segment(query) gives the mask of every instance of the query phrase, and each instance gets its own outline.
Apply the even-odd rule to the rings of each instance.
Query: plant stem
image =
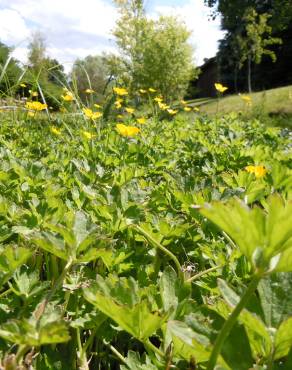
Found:
[[[184,281],[184,274],[183,274],[181,266],[176,256],[170,251],[153,238],[151,235],[139,226],[137,225],[133,225],[135,229],[141,233],[144,236],[153,244],[171,258],[176,266],[178,275],[181,280]]]
[[[250,298],[256,289],[262,275],[256,274],[251,281],[247,289],[234,309],[227,320],[226,320],[217,337],[207,366],[207,370],[213,370],[216,365],[218,356],[219,356],[223,345],[225,340],[229,334],[235,323],[239,315],[242,310],[247,304]]]
[[[222,265],[218,265],[220,266],[215,266],[206,270],[202,271],[186,280],[187,283],[190,283],[195,280],[201,277],[202,276],[222,267]]]
[[[122,354],[114,347],[111,344],[107,343],[104,339],[103,342],[117,357],[118,357],[120,361],[128,367],[127,361],[126,360]]]

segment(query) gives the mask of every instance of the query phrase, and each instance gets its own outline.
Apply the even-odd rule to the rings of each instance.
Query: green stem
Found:
[[[220,266],[215,266],[206,270],[202,271],[199,273],[193,276],[186,280],[187,283],[190,283],[204,275],[216,270],[222,267],[222,265],[218,265]]]
[[[162,251],[172,259],[177,269],[177,272],[179,277],[183,282],[184,280],[184,274],[183,274],[181,266],[176,256],[170,251],[153,238],[151,235],[139,226],[137,225],[133,225],[136,230],[138,231],[156,247]]]
[[[216,365],[218,356],[220,355],[221,351],[223,345],[225,340],[229,334],[235,323],[239,315],[242,310],[247,304],[250,298],[256,289],[259,282],[261,278],[261,275],[256,274],[251,281],[247,289],[234,309],[224,324],[216,339],[207,367],[207,370],[213,370]]]
[[[120,361],[128,367],[127,361],[126,360],[122,354],[114,347],[109,343],[104,340],[103,339],[103,343],[117,356]]]
[[[73,260],[70,259],[67,263],[62,273],[59,277],[55,282],[54,285],[51,290],[46,297],[38,310],[35,315],[36,320],[38,320],[38,322],[45,311],[47,305],[52,298],[57,289],[59,288],[65,278],[73,263]]]

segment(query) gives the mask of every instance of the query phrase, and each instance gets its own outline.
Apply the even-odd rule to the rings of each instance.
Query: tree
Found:
[[[245,24],[245,33],[242,35],[237,35],[237,42],[241,51],[240,62],[240,66],[243,66],[244,62],[247,61],[247,71],[248,91],[252,92],[251,81],[251,62],[258,64],[261,62],[263,55],[268,55],[274,62],[276,58],[275,52],[270,49],[270,46],[282,43],[281,39],[277,38],[271,36],[272,28],[268,24],[268,20],[271,16],[267,13],[261,14],[257,13],[254,8],[247,8],[243,17],[243,20]]]
[[[99,56],[101,55],[92,56],[90,55],[83,59],[77,59],[74,63],[71,74],[71,79],[77,82],[76,83],[79,95],[83,100],[86,100],[86,94],[85,90],[91,88],[97,95],[97,100],[102,102],[104,93],[109,77],[109,70],[106,59],[105,55]]]
[[[119,70],[124,72],[119,76],[122,81],[127,84],[131,91],[135,91],[140,88],[151,87],[160,91],[166,99],[171,100],[183,96],[187,88],[193,73],[192,48],[188,42],[190,34],[185,25],[177,17],[161,17],[157,20],[147,19],[143,6],[143,1],[139,0],[120,0],[116,2],[120,10],[121,16],[116,25],[114,33],[121,54],[120,63],[124,65]]]
[[[37,31],[32,34],[32,36],[31,40],[28,46],[29,51],[28,54],[28,64],[31,69],[37,73],[39,73],[41,69],[45,66],[46,56],[46,42],[45,37],[41,32]]]

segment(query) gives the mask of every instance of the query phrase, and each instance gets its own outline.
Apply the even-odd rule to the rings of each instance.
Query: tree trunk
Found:
[[[251,78],[251,56],[249,56],[248,59],[248,67],[247,71],[248,75],[247,73],[248,85],[248,92],[251,93],[252,93]]]
[[[237,66],[235,66],[234,73],[234,87],[235,93],[238,93],[238,70]]]

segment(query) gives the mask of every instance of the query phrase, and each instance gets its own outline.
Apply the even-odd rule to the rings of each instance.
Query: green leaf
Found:
[[[264,315],[266,325],[269,327],[278,328],[281,322],[282,321],[287,319],[291,315],[292,309],[292,295],[287,292],[292,292],[292,273],[274,273],[265,278],[261,280],[258,286],[258,291],[260,300]]]
[[[276,360],[284,357],[288,354],[292,347],[292,317],[290,317],[290,318],[281,323],[281,324],[276,334],[274,348],[275,346],[274,359]]]
[[[129,333],[136,338],[142,341],[146,340],[148,338],[158,330],[166,320],[166,316],[161,317],[157,314],[151,313],[145,301],[137,304],[132,307],[116,303],[114,299],[106,296],[95,286],[90,288],[84,289],[84,298],[87,300],[102,312],[118,324],[121,328]]]
[[[70,338],[66,324],[62,321],[50,322],[38,328],[37,327],[35,320],[30,320],[25,319],[21,320],[12,320],[4,324],[0,328],[0,336],[4,339],[8,341],[19,345],[23,345],[34,346],[38,347],[45,344],[50,344],[67,342]]]
[[[207,217],[229,235],[239,247],[241,251],[252,263],[254,267],[262,270],[277,271],[292,271],[292,201],[285,202],[277,195],[273,195],[268,198],[267,205],[267,209],[263,210],[258,207],[251,209],[241,202],[236,200],[232,200],[225,204],[217,202],[199,211]],[[273,268],[270,264],[273,257],[277,257],[276,258]]]
[[[272,349],[272,342],[268,330],[265,326],[261,319],[254,314],[245,309],[239,314],[239,321],[244,325],[249,341],[252,352],[255,359],[259,356],[268,357]],[[224,280],[218,278],[218,286],[225,300],[230,307],[234,308],[237,304],[239,302],[240,298],[227,284]]]

